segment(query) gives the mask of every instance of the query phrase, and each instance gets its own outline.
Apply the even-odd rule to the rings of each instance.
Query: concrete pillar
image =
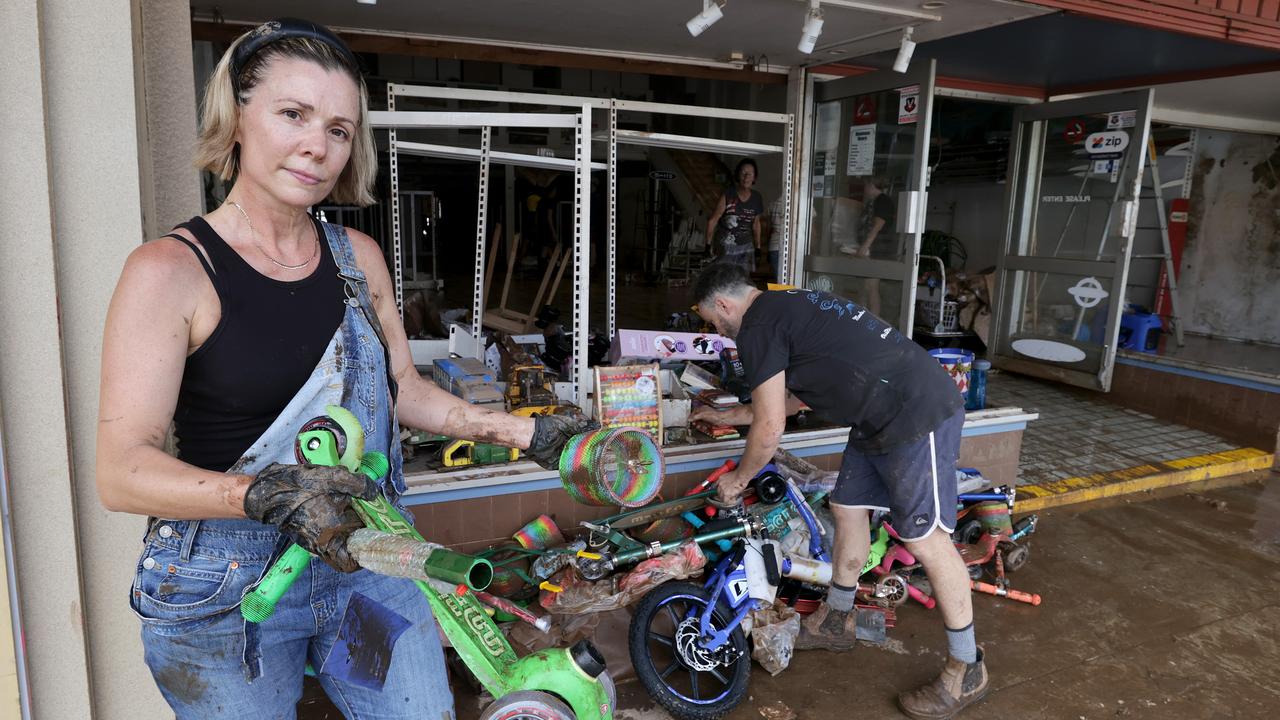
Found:
[[[143,663],[137,622],[126,599],[144,522],[141,517],[107,513],[98,502],[93,476],[101,335],[107,306],[124,259],[152,230],[199,211],[197,185],[189,168],[194,121],[190,42],[186,4],[144,0],[8,0],[0,5],[0,27],[5,28],[5,52],[0,54],[0,96],[14,100],[0,104],[0,146],[5,148],[0,181],[0,263],[10,280],[0,283],[0,333],[8,350],[0,358],[0,407],[12,508],[17,582],[22,609],[34,717],[117,718],[160,717],[169,714]],[[163,104],[173,107],[142,122],[139,108],[158,109]],[[144,17],[158,30],[143,43]],[[153,94],[138,90],[153,75]],[[143,153],[148,132],[155,140]]]
[[[189,3],[166,0],[141,0],[141,20],[139,30],[140,108],[146,120],[139,127],[142,152],[140,158],[142,169],[144,238],[151,239],[164,235],[176,225],[202,213],[202,192],[199,173],[192,164],[197,138],[197,90],[194,79],[190,9]]]
[[[54,137],[47,119],[62,110],[46,90],[44,59],[49,51],[44,31],[51,23],[45,4],[31,0],[0,3],[0,27],[5,27],[6,51],[0,54],[0,96],[13,100],[0,104],[0,147],[5,147],[5,164],[0,173],[0,264],[10,279],[0,284],[0,335],[11,350],[0,357],[0,399],[15,538],[16,581],[24,614],[28,669],[33,680],[30,699],[38,717],[90,717],[90,695],[80,561],[68,421],[68,387],[65,373],[58,296],[58,263],[52,163]]]

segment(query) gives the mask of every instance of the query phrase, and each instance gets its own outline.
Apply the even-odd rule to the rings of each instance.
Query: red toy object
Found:
[[[996,596],[1004,597],[1037,606],[1041,604],[1041,596],[1038,594],[1024,592],[1005,588],[977,581],[971,581],[971,589],[980,592]]]
[[[1038,606],[1041,600],[1040,595],[1009,589],[1004,564],[1004,554],[996,551],[1002,539],[1002,534],[998,532],[984,532],[975,544],[956,543],[955,545],[966,565],[972,568],[979,568],[994,558],[996,585],[980,582],[971,574],[971,589],[988,594],[1004,597]]]
[[[900,540],[887,522],[885,526],[892,537],[899,540],[898,544],[892,545],[886,552],[880,564],[872,568],[872,572],[879,577],[884,577],[890,573],[895,563],[910,568],[917,566],[918,561]],[[928,609],[933,609],[936,604],[935,599],[908,582],[906,586],[907,596],[923,605]]]
[[[728,459],[718,468],[709,474],[707,478],[693,487],[686,495],[693,495],[704,491],[717,481],[721,476],[733,470],[737,467],[737,462],[732,459]],[[715,517],[716,512],[716,508],[709,504],[704,510],[704,514],[709,518]]]

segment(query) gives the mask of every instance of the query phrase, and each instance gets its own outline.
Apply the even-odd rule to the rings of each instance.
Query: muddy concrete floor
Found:
[[[1280,709],[1280,496],[1280,475],[1262,472],[1236,478],[1231,486],[1150,494],[1043,512],[1027,566],[1010,576],[1015,588],[1043,595],[1039,608],[984,595],[974,595],[977,634],[986,651],[992,689],[984,702],[970,709],[964,717],[1069,720],[1112,718],[1273,718]],[[901,608],[887,647],[860,646],[851,653],[798,652],[789,669],[775,678],[753,665],[750,698],[727,717],[731,720],[758,720],[761,708],[781,702],[800,718],[900,718],[894,700],[897,693],[929,680],[942,664],[945,643],[939,614],[911,603]],[[621,685],[620,720],[666,720],[636,682]],[[337,716],[311,682],[299,716],[308,720]],[[458,703],[460,720],[476,717],[476,700],[460,689]]]

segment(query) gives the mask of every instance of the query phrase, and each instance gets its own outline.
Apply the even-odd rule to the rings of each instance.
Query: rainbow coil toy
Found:
[[[563,540],[560,530],[552,518],[544,514],[527,523],[512,536],[524,549],[543,549],[553,545],[561,544]]]
[[[611,427],[583,433],[571,439],[562,452],[559,465],[563,488],[578,502],[589,505],[604,506],[638,507],[649,503],[659,492],[664,474],[664,458],[653,437],[645,431],[629,427]]]

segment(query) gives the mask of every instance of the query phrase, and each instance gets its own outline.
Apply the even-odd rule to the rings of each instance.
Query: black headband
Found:
[[[359,74],[360,66],[355,56],[347,45],[335,34],[327,28],[314,22],[293,18],[280,18],[259,25],[237,46],[231,61],[231,78],[233,86],[238,96],[240,91],[239,78],[244,67],[253,56],[269,44],[287,39],[298,38],[310,39],[324,44],[332,48],[352,71]]]

